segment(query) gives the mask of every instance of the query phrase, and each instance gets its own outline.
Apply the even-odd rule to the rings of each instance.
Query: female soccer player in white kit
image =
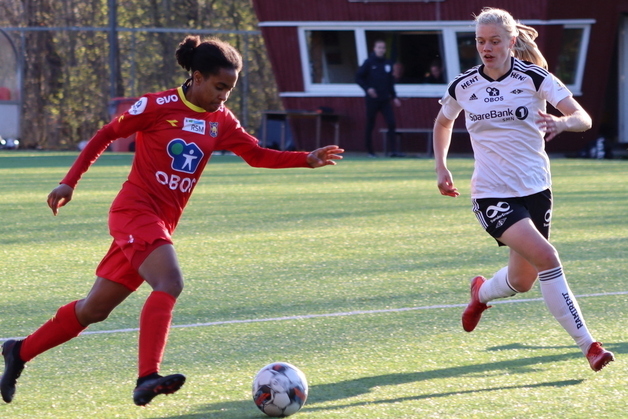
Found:
[[[476,18],[476,47],[482,61],[481,65],[474,67],[455,78],[440,102],[442,106],[434,125],[434,153],[440,194],[454,197],[459,195],[447,166],[447,158],[454,121],[464,110],[466,127],[470,135],[475,159],[475,167],[471,183],[473,209],[480,223],[497,242],[510,248],[508,265],[487,280],[480,275],[471,281],[471,301],[463,313],[462,322],[465,332],[473,331],[491,300],[507,297],[530,290],[538,277],[543,298],[550,312],[575,341],[587,358],[592,369],[597,372],[614,359],[614,355],[596,342],[589,332],[577,302],[567,283],[557,251],[549,242],[552,203],[550,165],[543,144],[564,131],[585,131],[591,127],[591,118],[562,83],[547,71],[545,61],[534,42],[536,30],[517,23],[507,11],[485,7]],[[547,101],[563,114],[560,118],[545,112]]]

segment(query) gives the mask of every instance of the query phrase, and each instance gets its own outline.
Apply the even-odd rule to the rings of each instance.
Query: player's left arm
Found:
[[[243,159],[252,167],[267,168],[284,168],[305,167],[316,168],[336,164],[335,160],[339,160],[343,158],[341,154],[345,151],[336,145],[329,145],[314,150],[308,153],[299,151],[281,151],[260,147],[255,138],[253,142],[243,151],[244,147],[232,150]]]
[[[215,149],[226,149],[231,151],[242,158],[246,163],[253,167],[268,168],[283,168],[306,167],[315,168],[330,165],[336,165],[335,160],[343,159],[341,155],[344,150],[335,145],[324,146],[308,153],[299,151],[282,151],[265,148],[260,146],[258,139],[249,134],[240,124],[238,120],[228,111],[225,115],[225,125],[221,140]]]
[[[325,146],[312,151],[307,155],[307,163],[313,168],[322,167],[328,165],[336,165],[336,162],[333,160],[339,160],[343,158],[340,154],[344,153],[344,149],[339,148],[337,145],[328,145],[330,146]]]
[[[564,115],[560,117],[539,111],[540,118],[537,121],[540,129],[548,134],[544,140],[550,141],[563,131],[582,132],[591,128],[592,124],[592,120],[590,116],[572,96],[568,96],[560,101],[555,107]]]

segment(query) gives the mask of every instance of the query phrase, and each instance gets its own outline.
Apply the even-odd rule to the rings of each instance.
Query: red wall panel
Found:
[[[547,145],[548,151],[573,151],[581,149],[587,142],[597,137],[601,122],[606,119],[604,102],[607,90],[618,86],[609,86],[609,75],[617,49],[618,24],[621,13],[628,13],[628,0],[605,0],[605,7],[596,7],[588,0],[493,0],[490,4],[510,11],[517,20],[582,19],[596,19],[592,28],[582,89],[583,95],[576,98],[593,117],[594,128],[585,133],[564,133]],[[292,0],[252,0],[260,22],[293,21],[402,21],[447,20],[468,21],[472,24],[473,14],[478,14],[487,3],[483,0],[447,0],[438,3],[412,2],[386,3],[379,2],[355,3],[344,0],[319,0],[315,2],[296,2]],[[262,25],[261,29],[266,42],[280,92],[298,92],[304,89],[296,27],[270,27]],[[351,150],[364,151],[364,106],[362,98],[334,98],[284,97],[282,101],[286,109],[315,109],[321,106],[329,106],[342,115],[341,134],[341,145]],[[403,108],[397,109],[398,127],[430,127],[439,109],[437,98],[412,98],[404,100]],[[561,43],[562,25],[538,25],[539,37],[537,41],[548,61],[551,69],[555,66]],[[295,135],[305,143],[311,131],[301,123],[295,123]],[[384,126],[379,119],[374,138],[379,145],[379,128]],[[455,142],[452,151],[456,148]]]

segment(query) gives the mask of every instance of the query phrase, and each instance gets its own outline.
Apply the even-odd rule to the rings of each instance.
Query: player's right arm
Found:
[[[453,177],[447,167],[447,156],[450,145],[454,121],[446,117],[441,109],[435,121],[433,135],[433,147],[437,177],[437,185],[442,195],[457,197],[459,193],[453,182]]]
[[[58,209],[66,204],[71,201],[74,189],[68,185],[62,183],[51,191],[52,192],[48,195],[47,202],[52,211],[55,216],[58,214]]]
[[[47,202],[53,213],[56,216],[60,207],[65,205],[72,200],[73,192],[81,177],[106,149],[111,143],[119,138],[124,138],[150,125],[151,116],[145,116],[151,112],[145,110],[149,101],[147,97],[143,97],[130,109],[103,127],[93,136],[79,155],[66,175],[61,181],[59,185],[48,195]],[[155,107],[150,107],[151,110]]]
[[[74,189],[82,176],[104,151],[117,137],[110,123],[101,128],[87,144],[79,155],[66,175],[61,181],[59,185],[50,192],[47,199],[47,203],[56,217],[58,213],[59,208],[71,201]]]

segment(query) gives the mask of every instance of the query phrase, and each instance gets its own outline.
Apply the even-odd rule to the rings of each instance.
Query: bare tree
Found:
[[[106,0],[0,0],[0,27],[27,27],[31,28],[56,27],[66,29],[50,31],[31,30],[11,33],[12,37],[24,53],[24,78],[22,143],[30,147],[57,149],[72,149],[79,142],[90,138],[100,126],[109,121],[109,76],[107,26]],[[173,52],[186,33],[170,31],[166,28],[198,30],[250,31],[256,30],[257,20],[250,0],[117,0],[118,27],[122,28],[118,33],[120,70],[118,83],[119,95],[130,96],[167,89],[182,83],[188,75],[176,63]],[[249,82],[247,92],[242,82],[236,89],[228,104],[238,116],[245,107],[249,112],[249,128],[260,126],[261,110],[280,106],[274,80],[261,36],[221,33],[214,35],[245,51],[245,71]],[[127,28],[157,28],[152,31],[131,31]]]

